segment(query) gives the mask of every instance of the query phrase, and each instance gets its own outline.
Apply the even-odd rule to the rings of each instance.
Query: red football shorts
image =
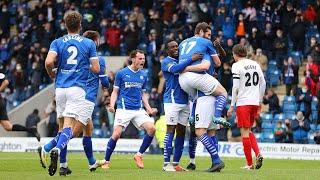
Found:
[[[240,128],[251,128],[253,125],[257,115],[258,114],[259,106],[253,105],[246,105],[242,106],[237,106],[236,112],[237,120],[237,126]]]

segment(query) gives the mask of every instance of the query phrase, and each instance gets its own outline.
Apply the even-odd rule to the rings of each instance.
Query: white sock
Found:
[[[137,152],[136,155],[141,156],[143,155],[139,152]]]
[[[60,163],[60,167],[67,168],[68,166],[67,162],[65,163]]]
[[[195,158],[190,158],[190,163],[195,164]]]

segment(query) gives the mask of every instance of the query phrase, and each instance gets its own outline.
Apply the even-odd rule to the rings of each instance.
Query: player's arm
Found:
[[[109,111],[111,112],[115,112],[115,108],[114,110],[115,104],[116,102],[119,94],[119,90],[121,85],[122,79],[121,71],[116,73],[114,85],[112,93],[110,99],[110,104],[108,108]]]
[[[196,53],[192,55],[192,58],[177,64],[177,63],[168,64],[165,68],[164,66],[164,70],[172,73],[179,73],[181,72],[194,61],[201,59],[202,59],[203,55],[202,54],[198,54]]]
[[[109,81],[106,70],[105,65],[106,64],[100,63],[100,69],[99,78],[101,83],[104,88],[109,88]]]
[[[230,107],[227,113],[228,117],[232,117],[231,116],[234,110],[234,108],[237,98],[240,85],[240,74],[236,67],[236,66],[233,65],[232,68],[233,87],[232,88],[232,97]]]
[[[56,71],[54,71],[54,64],[56,60],[57,56],[57,53],[53,51],[49,51],[46,58],[45,63],[45,68],[48,74],[51,78],[55,78],[56,74]]]
[[[225,51],[221,45],[218,39],[216,39],[213,43],[215,48],[216,48],[218,53],[220,57],[225,57],[226,56],[226,52]]]
[[[94,42],[92,41],[91,40],[90,49],[90,62],[91,64],[90,68],[92,72],[98,74],[100,72],[100,68],[99,61],[96,50],[96,46]]]
[[[259,65],[257,63],[258,68],[258,72],[260,77],[259,80],[260,78],[259,82],[260,81],[259,85],[260,87],[259,86],[260,96],[260,103],[264,102],[263,101],[263,98],[265,93],[266,87],[266,83],[263,72],[262,71]]]
[[[149,96],[148,93],[145,91],[143,91],[142,97],[142,101],[145,108],[148,114],[155,115],[157,113],[157,109],[151,107],[149,103],[149,98],[148,100]]]
[[[184,71],[185,72],[198,72],[207,71],[210,67],[210,60],[203,59],[201,63],[199,64],[194,65],[190,66],[187,66]]]
[[[214,63],[215,67],[219,67],[221,66],[221,62],[217,52],[215,48],[214,48],[212,43],[209,39],[207,42],[207,53],[210,54]]]

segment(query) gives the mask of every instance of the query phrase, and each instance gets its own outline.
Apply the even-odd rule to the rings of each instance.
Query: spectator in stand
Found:
[[[274,134],[275,142],[278,143],[282,143],[284,142],[286,137],[285,130],[283,127],[282,121],[280,120],[279,120],[276,125],[276,128],[274,130]]]
[[[302,15],[300,11],[296,16],[293,24],[290,28],[290,37],[293,43],[293,51],[299,51],[303,52],[305,47],[305,35],[307,31],[306,30],[306,24]]]
[[[239,44],[240,44],[246,47],[247,51],[247,58],[252,59],[253,55],[254,55],[254,51],[253,48],[246,38],[241,38]]]
[[[38,114],[39,113],[38,109],[34,109],[32,113],[31,114],[27,116],[26,121],[26,128],[36,128],[38,123],[40,122],[40,118]],[[33,137],[34,135],[32,133],[28,132],[28,137]]]
[[[311,52],[311,55],[314,61],[314,63],[318,65],[319,67],[320,65],[320,44],[319,42]]]
[[[287,34],[290,29],[291,26],[294,22],[295,16],[295,12],[293,6],[291,2],[287,2],[286,5],[287,6],[283,6],[281,2],[278,8],[279,8],[279,13],[281,20],[280,19],[282,29],[286,32],[284,33]]]
[[[268,58],[268,59],[272,59],[273,55],[272,57],[273,52],[272,54],[273,47],[274,33],[272,29],[272,24],[269,22],[267,22],[265,26],[265,29],[263,34],[262,35],[262,46],[261,48],[263,49],[264,53]]]
[[[276,34],[276,38],[274,40],[273,44],[273,48],[274,56],[277,62],[277,65],[280,70],[283,70],[283,61],[286,59],[287,55],[288,45],[287,38],[283,36],[283,31],[281,29],[277,29]]]
[[[57,135],[58,131],[57,115],[56,108],[56,103],[54,98],[53,98],[51,103],[49,103],[45,110],[45,117],[49,117],[48,124],[47,123],[48,131],[48,137],[55,137]]]
[[[249,36],[249,41],[255,51],[257,48],[261,48],[262,47],[261,34],[259,30],[258,31],[257,27],[253,27],[251,31],[251,34]]]
[[[257,50],[256,48],[256,53],[253,57],[253,61],[254,59],[260,66],[264,74],[265,73],[266,73],[268,66],[268,61],[267,56],[263,54],[262,49],[258,48]]]
[[[318,43],[316,37],[311,37],[310,39],[310,43],[307,43],[305,51],[306,56],[307,55],[311,55],[311,54],[315,49]]]
[[[230,80],[232,77],[231,67],[229,62],[224,62],[221,70],[221,81],[220,79],[221,84],[226,90],[227,92],[231,92],[230,89],[231,91],[232,84]]]
[[[309,143],[308,142],[308,133],[310,130],[310,124],[309,120],[304,117],[302,112],[300,111],[299,110],[296,114],[296,119],[292,121],[293,139],[294,143],[305,144]]]
[[[297,108],[298,111],[302,111],[306,119],[310,119],[311,109],[311,104],[313,97],[310,91],[311,90],[304,89],[306,88],[301,88],[297,87],[294,94],[296,98]]]
[[[295,65],[293,61],[292,57],[289,57],[287,61],[284,61],[284,70],[283,74],[284,78],[284,83],[286,86],[286,95],[290,97],[291,91],[295,89],[297,85],[299,80],[298,77],[299,66]]]
[[[30,75],[31,87],[30,91],[31,91],[29,96],[32,96],[38,92],[39,92],[39,86],[41,85],[42,81],[42,73],[38,62],[34,62],[33,61],[32,68]]]
[[[242,10],[243,15],[244,13],[244,18],[246,21],[248,26],[247,27],[246,25],[247,29],[252,29],[255,25],[256,27],[257,15],[256,10],[251,1],[249,0],[246,4],[246,8]]]
[[[0,49],[0,63],[6,62],[8,59],[10,54],[9,49],[10,51],[6,38],[2,38],[1,40]]]
[[[15,90],[14,100],[19,102],[20,103],[25,100],[26,92],[25,94],[26,86],[26,81],[24,81],[28,78],[26,78],[24,70],[23,71],[22,66],[21,64],[17,64],[14,73],[14,77],[13,82]]]
[[[10,35],[10,14],[8,10],[8,6],[7,3],[0,3],[1,7],[0,14],[0,39],[3,38],[8,38]]]
[[[314,134],[314,140],[316,144],[320,144],[320,131],[319,131],[315,133]]]
[[[145,18],[139,6],[134,6],[133,8],[133,12],[131,13],[129,17],[129,21],[135,22],[137,24],[138,28],[142,28],[145,24],[144,25],[145,21]]]
[[[269,108],[268,112],[272,113],[273,115],[275,114],[279,114],[281,111],[279,103],[279,99],[277,95],[272,89],[268,89],[267,92],[267,93],[263,98],[263,104],[269,104]]]
[[[293,133],[292,129],[291,120],[287,119],[285,119],[285,133],[286,137],[284,142],[287,143],[293,143]]]
[[[120,43],[121,31],[117,23],[117,21],[113,20],[111,23],[111,27],[107,28],[104,35],[105,35],[105,42],[107,43],[109,51],[110,51],[111,56],[115,56],[120,55]]]
[[[224,23],[223,21],[222,29],[224,36],[224,38],[229,39],[233,39],[234,37],[235,31],[234,24],[231,19],[230,17],[226,17]]]
[[[238,19],[238,23],[237,21],[235,28],[236,26],[236,32],[237,42],[239,42],[241,38],[244,38],[246,34],[245,22],[244,21],[244,16],[243,14],[239,14]]]
[[[124,30],[124,37],[127,49],[127,54],[133,50],[136,49],[139,42],[138,40],[139,36],[139,32],[137,28],[135,23],[133,22],[129,22],[126,26]]]
[[[314,7],[310,4],[309,4],[307,9],[304,11],[303,15],[305,19],[312,23],[316,20],[317,16],[317,14]]]

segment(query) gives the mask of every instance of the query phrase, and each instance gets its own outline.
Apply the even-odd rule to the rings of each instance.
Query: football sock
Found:
[[[147,133],[144,137],[142,144],[140,147],[139,151],[137,151],[141,154],[143,154],[150,145],[153,139],[153,136],[149,136]]]
[[[65,146],[60,152],[60,164],[63,164],[67,162],[66,155],[67,157],[67,146]],[[61,165],[60,166],[61,168]]]
[[[115,148],[117,141],[116,141],[111,138],[110,138],[108,142],[106,151],[105,155],[105,159],[106,161],[110,161],[110,158]]]
[[[213,142],[213,144],[214,144],[217,151],[219,152],[218,139],[215,135],[213,136],[211,136],[211,138]]]
[[[194,135],[190,134],[189,143],[189,158],[191,159],[195,159],[196,148],[197,144],[197,139]]]
[[[251,145],[250,138],[248,137],[243,137],[242,140],[244,151],[245,156],[247,161],[247,165],[250,166],[253,164],[252,159],[251,149]]]
[[[178,165],[180,161],[183,151],[184,143],[184,138],[185,136],[183,135],[181,136],[176,136],[174,148],[173,164],[173,166],[174,166]]]
[[[215,107],[214,116],[217,117],[221,117],[222,112],[226,105],[226,97],[223,95],[220,95],[216,96],[215,106],[214,109]]]
[[[249,136],[251,144],[251,146],[253,150],[255,152],[256,158],[260,153],[259,149],[255,135],[251,132],[250,131]]]
[[[54,137],[51,141],[44,145],[44,149],[47,153],[48,152],[54,148],[55,147],[56,147],[59,137],[61,133],[62,132],[58,132],[55,138]]]
[[[170,157],[172,153],[172,143],[174,134],[172,133],[166,133],[164,140],[164,163],[165,165],[170,163]]]
[[[221,161],[219,157],[218,153],[212,141],[209,137],[207,133],[205,133],[199,137],[199,139],[203,144],[209,153],[211,157],[212,161],[213,164],[217,164],[221,163]]]
[[[67,146],[68,142],[72,136],[72,132],[71,127],[67,127],[69,128],[64,128],[61,133],[58,140],[56,147],[61,150],[60,151],[60,152]]]
[[[96,160],[93,155],[92,145],[92,141],[90,136],[84,136],[83,139],[82,144],[83,142],[83,147],[88,161],[89,165],[91,165],[95,164]]]

